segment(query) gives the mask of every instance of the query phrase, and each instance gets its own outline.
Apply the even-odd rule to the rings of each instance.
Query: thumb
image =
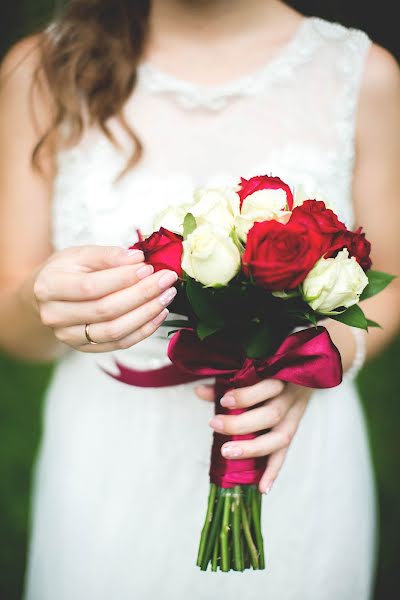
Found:
[[[207,385],[203,384],[196,387],[195,390],[197,396],[203,400],[210,402],[214,402],[215,398],[215,394],[214,387],[213,385]]]

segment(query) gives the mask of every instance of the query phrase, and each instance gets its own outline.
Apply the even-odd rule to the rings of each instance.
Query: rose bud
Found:
[[[332,248],[328,251],[327,256],[331,257],[336,255],[338,251],[344,248],[348,249],[350,256],[354,256],[357,261],[365,272],[371,269],[372,263],[370,256],[371,250],[371,243],[366,238],[360,226],[355,232],[349,231],[342,231],[337,234],[334,239]]]
[[[225,232],[210,225],[204,224],[196,228],[183,243],[183,250],[182,269],[191,277],[206,286],[214,287],[228,284],[236,275],[239,271],[240,267],[240,254],[238,249],[230,237],[226,236]]]
[[[328,314],[340,307],[349,307],[359,302],[360,295],[368,284],[368,279],[363,270],[354,257],[349,258],[349,253],[347,249],[342,249],[335,258],[321,258],[307,276],[302,285],[302,291],[304,299],[314,310],[323,314]]]
[[[238,195],[232,188],[199,188],[194,193],[194,203],[189,207],[188,212],[191,212],[195,218],[198,225],[207,224],[214,225],[224,230],[229,234],[233,228],[236,215],[239,213],[239,206],[240,200]]]
[[[158,231],[161,227],[175,233],[182,235],[183,233],[183,225],[186,214],[190,211],[188,204],[181,204],[183,205],[168,206],[156,214],[153,223],[153,229]]]
[[[288,184],[287,184],[279,178],[265,175],[263,176],[257,176],[253,177],[248,180],[241,178],[238,192],[242,206],[244,200],[250,195],[258,191],[267,189],[270,190],[283,190],[286,196],[288,210],[291,211],[293,207],[293,194]]]
[[[246,247],[242,259],[243,271],[246,277],[252,280],[259,286],[271,291],[293,290],[300,285],[319,259],[324,254],[325,238],[314,227],[308,227],[306,223],[297,223],[291,218],[286,225],[273,220],[272,221],[256,222],[248,233]]]
[[[180,278],[182,274],[181,262],[183,249],[182,241],[182,237],[168,230],[161,227],[159,231],[154,233],[149,237],[144,240],[138,242],[130,248],[135,249],[142,250],[145,257],[145,262],[153,266],[156,272],[165,269],[174,270]]]
[[[290,219],[291,212],[286,210],[287,204],[287,195],[284,189],[263,189],[254,192],[246,197],[242,202],[240,214],[236,219],[235,224],[235,228],[239,238],[245,242],[246,241],[248,232],[254,224],[256,222],[275,220],[280,222],[285,223]]]

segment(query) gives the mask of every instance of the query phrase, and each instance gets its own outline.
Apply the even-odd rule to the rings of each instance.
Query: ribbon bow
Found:
[[[323,327],[311,328],[289,335],[282,343],[273,355],[265,359],[254,359],[246,358],[241,348],[220,335],[212,335],[201,342],[192,329],[182,329],[174,335],[169,344],[168,355],[172,363],[186,375],[191,374],[195,378],[222,376],[234,387],[242,387],[251,385],[265,378],[274,378],[312,388],[328,388],[338,386],[342,379],[342,366],[339,352],[331,339],[327,330]]]

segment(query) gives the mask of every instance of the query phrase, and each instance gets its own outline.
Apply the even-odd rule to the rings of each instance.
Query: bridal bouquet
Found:
[[[168,367],[146,373],[131,370],[120,365],[120,380],[135,385],[155,387],[187,382],[207,377],[215,377],[215,413],[240,414],[242,410],[221,407],[220,400],[230,389],[251,385],[265,378],[274,378],[313,388],[337,387],[343,377],[340,356],[326,329],[318,323],[328,317],[365,330],[378,325],[367,319],[359,305],[360,301],[381,291],[393,279],[388,274],[371,270],[370,245],[361,229],[350,231],[323,201],[305,198],[301,190],[293,190],[278,177],[260,176],[242,180],[236,188],[198,189],[186,205],[166,208],[156,219],[153,233],[132,246],[143,251],[147,262],[158,270],[166,268],[178,272],[178,292],[171,311],[185,317],[165,323],[171,329],[168,353],[171,363]],[[197,564],[203,570],[223,570],[265,569],[265,564],[261,523],[261,495],[257,487],[266,466],[267,458],[229,460],[222,457],[221,446],[231,439],[252,439],[257,434],[231,437],[214,432],[210,471],[210,490],[204,526],[201,535]]]

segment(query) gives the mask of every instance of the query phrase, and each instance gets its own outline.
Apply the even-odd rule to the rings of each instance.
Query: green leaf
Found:
[[[206,288],[189,278],[186,284],[186,292],[188,300],[199,321],[211,328],[219,329],[224,326],[224,319],[218,309],[213,296],[214,292],[212,288]]]
[[[387,287],[395,278],[395,276],[379,271],[370,270],[366,274],[368,278],[369,282],[365,289],[360,297],[360,300],[364,300],[373,296],[377,294]]]
[[[231,238],[242,254],[244,251],[245,247],[242,241],[239,237],[235,228],[231,230],[230,236]]]
[[[301,295],[299,289],[295,289],[294,291],[290,292],[280,291],[272,292],[272,296],[283,300],[287,300],[298,297]]]
[[[382,326],[378,323],[372,320],[368,319],[367,318],[367,323],[368,327],[377,328],[383,329],[382,328]]]
[[[274,341],[274,336],[271,327],[268,325],[255,324],[253,328],[244,335],[243,346],[246,357],[251,358],[263,358],[269,355],[273,349]]]
[[[304,313],[304,318],[305,320],[310,322],[315,326],[317,326],[317,318],[315,314],[313,313]]]
[[[196,229],[197,225],[196,220],[192,213],[187,213],[184,219],[183,228],[183,236],[185,240],[186,240],[189,235]]]
[[[170,320],[168,321],[164,321],[161,326],[164,327],[188,327],[190,324],[188,320]]]
[[[221,328],[214,327],[210,327],[206,324],[202,322],[199,322],[197,326],[197,334],[200,340],[203,340],[213,334],[217,332]]]
[[[330,315],[330,318],[343,323],[350,326],[355,327],[366,330],[368,330],[368,322],[361,308],[357,305],[353,305],[342,313],[335,315]]]

